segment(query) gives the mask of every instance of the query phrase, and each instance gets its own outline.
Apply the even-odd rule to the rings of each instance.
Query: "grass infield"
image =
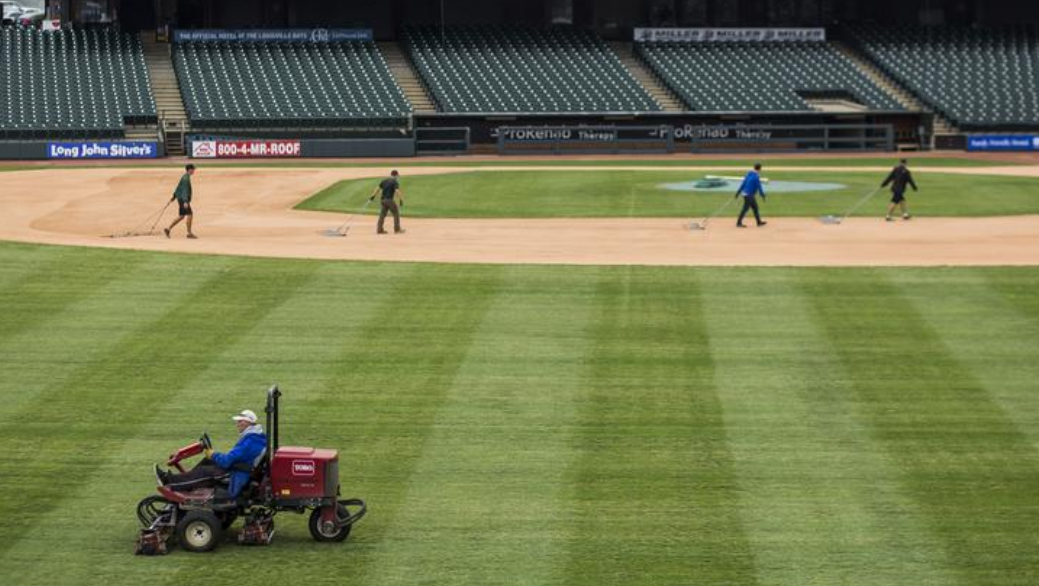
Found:
[[[412,217],[498,218],[599,217],[703,217],[732,197],[732,193],[671,191],[660,188],[660,184],[693,181],[713,173],[739,177],[734,171],[719,169],[713,172],[643,171],[478,171],[429,176],[402,176],[401,184],[406,196],[405,214]],[[911,212],[926,216],[995,216],[1039,213],[1039,179],[991,176],[969,176],[919,172],[915,177],[921,192],[907,192]],[[765,172],[768,179],[843,184],[847,188],[828,192],[772,194],[763,205],[764,216],[817,216],[842,213],[882,183],[885,173]],[[341,181],[299,204],[298,209],[344,212],[359,210],[379,179]],[[891,193],[884,189],[855,214],[867,216],[882,216],[889,202]],[[376,213],[375,206],[370,206],[367,213]]]
[[[1039,431],[1034,424],[1039,414],[1039,269],[715,269],[426,265],[243,259],[0,244],[0,437],[5,450],[0,469],[0,575],[8,585],[183,584],[204,575],[206,584],[279,583],[363,584],[586,585],[671,584],[801,586],[812,584],[915,586],[922,584],[1032,586],[1039,581]],[[312,542],[302,516],[278,515],[278,535],[270,548],[243,548],[227,542],[212,555],[131,556],[136,501],[154,491],[150,465],[207,429],[221,448],[233,441],[232,412],[262,408],[263,390],[274,380],[285,389],[283,442],[340,449],[343,495],[367,498],[371,511],[344,545]]]

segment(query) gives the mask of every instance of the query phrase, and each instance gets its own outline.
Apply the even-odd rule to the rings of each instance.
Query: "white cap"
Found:
[[[256,424],[258,420],[256,415],[253,411],[249,410],[244,410],[240,413],[231,418],[235,421],[246,421],[252,424]]]

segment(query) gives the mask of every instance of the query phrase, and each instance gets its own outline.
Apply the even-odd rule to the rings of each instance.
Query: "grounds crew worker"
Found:
[[[215,453],[211,449],[206,451],[206,457],[194,469],[182,474],[174,474],[161,469],[159,465],[155,464],[155,472],[158,482],[174,490],[185,491],[197,488],[215,486],[220,478],[230,475],[228,491],[230,497],[235,498],[248,483],[253,469],[259,464],[265,452],[267,439],[254,411],[244,410],[233,418],[239,433],[239,439],[231,450],[226,453]]]
[[[907,185],[911,186],[915,193],[918,189],[907,166],[907,159],[901,159],[899,165],[893,168],[891,172],[882,184],[881,188],[891,184],[892,198],[887,211],[886,217],[886,221],[893,221],[892,215],[895,210],[896,206],[900,206],[902,211],[902,216],[905,221],[911,218],[907,208],[907,203],[904,196]]]
[[[737,227],[742,228],[746,227],[743,223],[744,218],[748,211],[753,210],[756,222],[759,227],[766,225],[768,223],[761,220],[758,204],[756,200],[756,196],[759,192],[763,200],[767,197],[760,178],[761,164],[759,163],[754,165],[754,169],[747,173],[735,196],[736,198],[743,197],[744,201],[743,207],[739,215],[737,223]]]
[[[393,170],[390,177],[383,180],[372,193],[367,201],[372,202],[381,189],[381,206],[377,228],[377,234],[386,234],[384,224],[387,213],[392,213],[394,220],[394,232],[399,234],[404,232],[400,224],[400,209],[404,204],[404,195],[399,185],[398,178],[399,174],[397,170]],[[399,196],[400,202],[399,207],[395,200],[395,196]]]
[[[182,176],[176,188],[171,201],[175,199],[178,202],[179,214],[169,227],[164,229],[165,237],[170,238],[172,229],[180,222],[186,219],[187,234],[187,238],[196,240],[197,236],[192,232],[193,212],[190,205],[192,197],[191,177],[195,171],[195,167],[192,163],[185,166],[185,172]]]

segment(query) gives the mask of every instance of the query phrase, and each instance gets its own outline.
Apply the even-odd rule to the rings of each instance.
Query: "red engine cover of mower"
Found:
[[[270,478],[274,497],[278,499],[289,499],[323,497],[335,497],[338,489],[338,451],[305,447],[281,447],[276,452],[270,463]]]

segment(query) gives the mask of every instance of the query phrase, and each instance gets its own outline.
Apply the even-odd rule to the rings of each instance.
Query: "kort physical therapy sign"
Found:
[[[52,159],[110,159],[133,158],[158,158],[158,143],[152,142],[66,142],[58,143],[52,142],[47,144],[47,158]]]

